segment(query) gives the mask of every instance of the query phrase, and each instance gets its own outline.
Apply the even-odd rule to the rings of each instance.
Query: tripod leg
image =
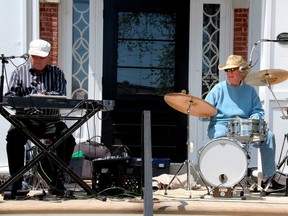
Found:
[[[285,134],[280,155],[279,157],[279,161],[277,165],[276,164],[276,169],[275,173],[272,177],[268,179],[268,182],[265,188],[261,191],[261,195],[264,196],[270,194],[268,193],[273,193],[273,192],[274,191],[269,192],[268,191],[269,188],[273,180],[275,179],[277,173],[278,174],[284,176],[286,178],[285,193],[286,197],[288,194],[288,175],[283,173],[284,172],[279,171],[279,170],[284,164],[288,162],[288,158],[287,154],[281,161],[281,158],[285,142],[285,139],[287,143],[288,141],[288,134]],[[280,191],[275,190],[274,192],[278,192]]]
[[[167,190],[171,184],[177,176],[181,170],[185,163],[184,161],[181,166],[179,168],[176,173],[173,177],[169,183],[165,188],[164,196],[165,195],[167,195]]]
[[[191,166],[199,179],[204,186],[205,186],[207,190],[207,194],[210,195],[210,191],[207,185],[203,179],[200,174],[192,163],[190,161],[189,166]]]

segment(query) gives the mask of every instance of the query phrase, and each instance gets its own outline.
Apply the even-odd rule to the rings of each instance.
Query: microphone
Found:
[[[29,54],[27,53],[25,53],[21,56],[19,57],[22,58],[26,60],[29,58]]]
[[[244,71],[251,68],[251,65],[250,65],[243,67],[244,66],[239,67],[239,71],[241,72],[245,72]]]

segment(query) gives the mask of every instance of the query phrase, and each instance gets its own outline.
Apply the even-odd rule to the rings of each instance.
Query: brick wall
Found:
[[[248,31],[249,9],[235,9],[234,12],[234,33],[233,52],[235,54],[240,55],[247,60],[248,58]]]
[[[58,4],[56,3],[40,3],[40,38],[45,40],[51,43],[51,63],[57,65],[58,63]]]

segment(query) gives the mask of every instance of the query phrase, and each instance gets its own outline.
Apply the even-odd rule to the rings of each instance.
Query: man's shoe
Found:
[[[30,191],[30,190],[26,188],[22,188],[22,189],[16,191],[16,196],[26,196]]]
[[[60,196],[64,196],[66,189],[67,188],[61,188],[51,187],[48,189],[48,193],[52,195]]]
[[[272,189],[273,190],[283,190],[287,187],[284,185],[280,184],[273,179],[271,183],[273,185],[269,187]]]
[[[30,191],[30,190],[26,188],[22,188],[20,189],[15,191],[15,188],[14,190],[10,190],[4,191],[5,192],[1,195],[3,195],[3,199],[6,200],[24,199],[25,199],[25,196],[27,199],[27,196]]]
[[[68,198],[73,199],[75,198],[74,195],[73,191],[68,190],[64,189],[66,190],[61,190],[57,188],[49,188],[48,191],[49,194],[54,195],[59,198]]]
[[[56,188],[56,186],[53,186],[49,187],[48,192],[48,193],[52,195],[56,195],[56,197],[63,198],[63,197],[68,198],[72,198],[73,196],[73,192],[66,189],[64,185],[62,184],[58,184]]]
[[[64,196],[66,190],[67,190],[64,185],[62,179],[63,178],[59,178],[59,179],[56,180],[58,181],[52,181],[51,185],[48,190],[48,193],[52,195],[60,196]]]
[[[280,191],[285,189],[287,187],[284,185],[280,184],[273,179],[270,183],[269,187],[268,189]],[[262,180],[261,185],[261,186],[264,190],[269,182],[269,178],[268,180],[264,182]]]

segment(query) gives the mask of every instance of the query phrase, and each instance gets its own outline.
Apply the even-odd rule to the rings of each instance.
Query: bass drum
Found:
[[[239,183],[245,176],[247,172],[248,163],[247,156],[245,152],[241,146],[240,142],[226,138],[211,140],[201,151],[199,157],[199,165],[200,173],[204,181],[210,185],[216,187],[232,187]]]

